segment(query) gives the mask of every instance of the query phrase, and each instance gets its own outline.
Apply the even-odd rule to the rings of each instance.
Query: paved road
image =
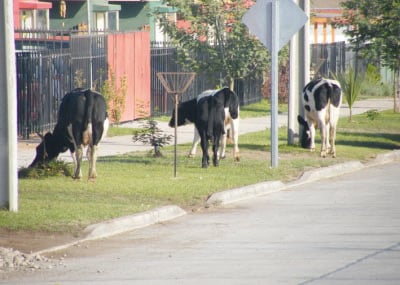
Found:
[[[18,274],[15,278],[0,282],[6,284],[60,284],[64,285],[75,284],[293,284],[400,284],[400,161],[371,167],[337,177],[296,186],[278,192],[218,208],[211,208],[203,212],[187,215],[173,221],[130,232],[102,240],[92,241],[66,250],[68,258],[63,262],[67,265],[44,272]]]

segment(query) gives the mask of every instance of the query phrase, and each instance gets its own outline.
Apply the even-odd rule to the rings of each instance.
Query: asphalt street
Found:
[[[347,174],[306,183],[290,185],[280,191],[218,207],[212,207],[198,213],[190,213],[174,220],[107,238],[86,242],[65,249],[58,254],[66,257],[64,266],[31,273],[18,273],[11,278],[0,282],[4,284],[60,284],[64,285],[77,284],[225,284],[400,284],[400,177],[400,161],[365,167]]]

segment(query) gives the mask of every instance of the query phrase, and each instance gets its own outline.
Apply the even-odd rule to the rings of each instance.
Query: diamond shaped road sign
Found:
[[[263,44],[266,47],[271,51],[272,47],[272,29],[275,25],[272,21],[272,0],[258,0],[245,14],[242,19],[242,21],[248,28],[251,34],[255,35]],[[307,15],[292,0],[274,0],[279,2],[279,38],[278,51],[292,38],[292,36],[302,28],[308,19]]]

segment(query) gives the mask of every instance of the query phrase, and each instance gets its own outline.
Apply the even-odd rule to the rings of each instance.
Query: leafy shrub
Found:
[[[35,179],[50,177],[55,176],[72,176],[72,170],[71,165],[65,162],[60,160],[52,161],[46,163],[41,163],[34,167],[25,168],[21,168],[18,173],[18,178]]]

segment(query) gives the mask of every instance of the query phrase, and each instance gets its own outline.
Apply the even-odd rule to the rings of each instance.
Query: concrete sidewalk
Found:
[[[131,134],[127,136],[107,137],[101,142],[99,149],[99,156],[108,156],[122,154],[134,151],[141,151],[150,150],[151,146],[144,145],[140,143],[133,143]],[[18,168],[23,167],[27,167],[32,161],[35,155],[35,148],[40,142],[39,137],[27,140],[20,140],[18,144]],[[393,99],[370,99],[368,100],[357,101],[353,107],[353,115],[360,114],[372,109],[380,110],[384,110],[393,108]],[[269,129],[271,120],[270,116],[264,116],[260,117],[243,119],[240,120],[239,134],[244,134]],[[193,141],[194,124],[183,126],[178,128],[178,144],[187,143]],[[169,127],[167,122],[159,122],[157,126],[167,134],[174,135],[174,129]],[[279,127],[288,125],[288,114],[280,114],[278,117],[278,123]],[[341,106],[341,117],[349,116],[349,109],[346,103]],[[122,124],[122,127],[140,127],[140,122],[135,121]],[[68,161],[72,161],[69,151],[59,155],[59,158]],[[239,145],[240,148],[240,140]]]

